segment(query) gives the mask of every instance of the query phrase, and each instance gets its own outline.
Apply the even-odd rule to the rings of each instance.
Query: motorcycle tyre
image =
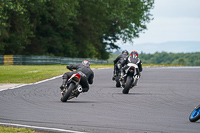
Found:
[[[196,108],[191,112],[191,113],[189,117],[190,122],[195,122],[199,120],[200,118],[200,107]]]
[[[131,88],[133,78],[129,76],[128,76],[126,80],[126,84],[122,92],[124,93],[122,94],[128,94],[129,92],[130,87]]]
[[[67,102],[67,101],[71,94],[73,89],[74,89],[75,85],[74,83],[71,83],[68,88],[67,92],[65,94],[61,99],[62,102]]]

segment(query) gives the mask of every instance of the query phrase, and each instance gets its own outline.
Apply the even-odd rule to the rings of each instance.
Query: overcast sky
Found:
[[[200,0],[155,0],[154,9],[151,10],[154,20],[147,24],[148,29],[144,31],[146,33],[140,33],[140,38],[134,39],[134,45],[138,45],[144,43],[162,43],[172,41],[200,41]]]

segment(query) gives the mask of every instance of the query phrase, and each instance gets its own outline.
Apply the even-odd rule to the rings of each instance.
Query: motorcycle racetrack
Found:
[[[101,133],[200,133],[200,120],[193,123],[189,121],[189,116],[194,107],[200,104],[200,67],[166,67],[164,68],[143,68],[142,75],[138,82],[137,86],[130,90],[128,94],[122,94],[122,88],[115,88],[115,82],[111,80],[112,78],[113,68],[101,69],[94,69],[94,82],[87,93],[80,94],[78,98],[72,99],[65,103],[60,101],[61,94],[59,88],[62,82],[61,76],[60,77],[44,82],[22,86],[17,88],[0,91],[0,125],[14,126],[21,127],[26,127],[45,131],[58,132],[78,132]]]

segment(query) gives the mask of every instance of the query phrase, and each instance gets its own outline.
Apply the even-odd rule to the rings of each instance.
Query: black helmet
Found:
[[[85,66],[90,66],[90,62],[88,60],[84,60],[83,62],[82,60],[82,64]]]
[[[138,58],[138,52],[136,51],[132,51],[130,56],[136,55]]]
[[[126,54],[129,55],[129,52],[127,50],[123,50],[122,53],[122,54]]]

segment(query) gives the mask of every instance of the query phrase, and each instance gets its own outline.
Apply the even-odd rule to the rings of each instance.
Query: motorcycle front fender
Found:
[[[127,78],[129,76],[133,78],[134,78],[134,72],[128,72],[127,74]]]

